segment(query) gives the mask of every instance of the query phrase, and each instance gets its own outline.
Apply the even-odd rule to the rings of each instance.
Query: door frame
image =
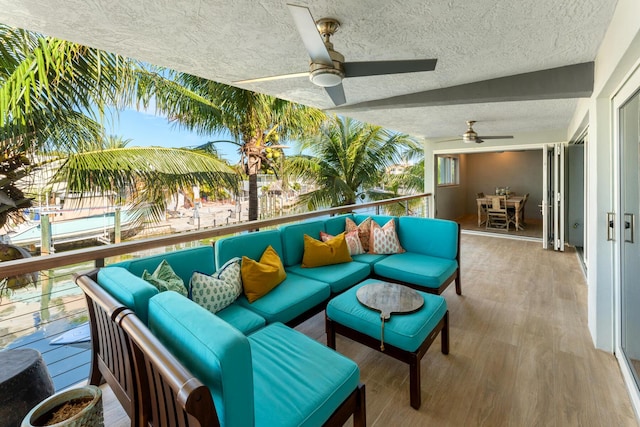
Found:
[[[562,143],[555,143],[551,144],[545,144],[543,148],[543,197],[542,204],[543,226],[543,249],[549,249],[549,235],[552,228],[553,234],[552,248],[557,251],[564,251],[565,237],[565,196],[564,192],[565,180],[565,164],[564,157],[566,144]],[[551,158],[552,165],[548,165]]]

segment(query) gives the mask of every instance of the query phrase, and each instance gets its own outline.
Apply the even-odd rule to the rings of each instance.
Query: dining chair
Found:
[[[509,230],[509,222],[510,224],[509,216],[506,205],[506,196],[490,196],[491,201],[487,208],[487,214],[486,229],[506,229],[507,233]]]
[[[521,202],[518,206],[517,211],[515,206],[510,206],[507,208],[509,217],[509,221],[514,227],[516,231],[520,230],[524,230],[525,226],[524,221],[524,209],[529,193],[526,193],[522,198]]]
[[[481,224],[486,222],[487,210],[487,206],[484,202],[480,204],[479,205],[479,211],[478,226],[482,225]],[[485,194],[483,192],[479,192],[477,193],[476,194],[476,199],[483,199],[485,198]]]

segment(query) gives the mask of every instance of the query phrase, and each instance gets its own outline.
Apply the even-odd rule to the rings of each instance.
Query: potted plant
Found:
[[[102,393],[100,387],[90,385],[72,389],[57,393],[38,404],[24,417],[21,427],[39,427],[43,426],[60,427],[71,427],[104,426],[103,416]]]

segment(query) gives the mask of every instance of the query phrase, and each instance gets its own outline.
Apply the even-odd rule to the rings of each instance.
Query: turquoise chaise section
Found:
[[[254,412],[246,409],[251,407],[250,397],[254,388],[252,371],[251,352],[249,342],[243,334],[202,307],[172,291],[166,291],[149,300],[149,329],[185,367],[210,389],[222,426],[247,426],[254,425]]]
[[[259,426],[318,426],[323,424],[349,395],[358,387],[360,374],[358,366],[350,360],[312,339],[280,323],[271,324],[247,337],[195,303],[169,290],[152,298],[149,305],[149,327],[154,334],[181,362],[184,366],[210,388],[222,426],[230,427]]]

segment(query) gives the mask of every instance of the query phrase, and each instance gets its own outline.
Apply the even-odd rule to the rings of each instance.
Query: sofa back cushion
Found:
[[[455,259],[458,251],[458,224],[453,221],[438,219],[414,217],[399,217],[398,236],[401,244],[407,252],[419,253],[431,256],[449,259]]]
[[[381,226],[385,225],[389,220],[394,219],[396,222],[396,227],[398,224],[398,217],[394,216],[386,215],[374,215],[358,214],[353,215],[353,220],[358,224],[362,223],[366,219],[369,217]]]
[[[188,284],[194,271],[198,271],[210,275],[216,270],[214,259],[214,249],[212,245],[207,245],[198,247],[179,250],[125,261],[110,265],[122,267],[127,269],[137,276],[141,276],[145,270],[152,272],[158,267],[162,260],[166,260],[171,267],[184,283]]]
[[[246,337],[235,328],[192,301],[173,292],[163,292],[152,298],[149,303],[149,327],[152,332],[182,364],[210,390],[222,425],[226,427],[254,425],[254,392],[250,343]]]
[[[283,250],[279,230],[265,230],[267,231],[250,232],[223,238],[216,241],[215,248],[215,255],[216,265],[218,269],[230,259],[237,257],[241,258],[245,256],[254,260],[259,260],[269,245],[271,246],[282,259]]]
[[[324,221],[319,220],[309,221],[283,226],[280,229],[284,254],[282,259],[285,267],[299,264],[302,262],[304,250],[304,235],[306,234],[315,239],[320,239],[320,232],[325,231]]]
[[[123,305],[134,311],[139,318],[146,324],[148,320],[148,305],[150,298],[158,294],[158,289],[149,283],[138,277],[126,269],[121,267],[109,266],[98,271],[97,278],[98,284]]]
[[[340,215],[333,217],[324,220],[325,232],[334,236],[339,234],[345,231],[345,221],[347,217],[353,220],[354,216],[351,214],[346,214],[344,215]]]

